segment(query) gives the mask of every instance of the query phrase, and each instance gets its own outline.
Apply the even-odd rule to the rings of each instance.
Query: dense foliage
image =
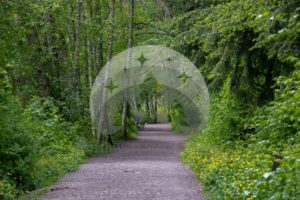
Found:
[[[199,135],[194,135],[187,144],[185,150],[182,155],[183,160],[190,165],[207,190],[212,193],[214,198],[221,199],[295,199],[299,198],[299,157],[300,150],[299,145],[300,139],[299,134],[300,120],[299,104],[300,100],[299,83],[299,72],[293,74],[288,78],[278,79],[276,85],[280,88],[275,94],[275,100],[269,103],[261,108],[257,108],[255,112],[247,115],[242,120],[240,116],[245,116],[245,107],[238,105],[238,101],[230,96],[225,97],[221,94],[213,98],[212,111],[209,122],[206,129]],[[274,170],[273,165],[278,162],[279,167]],[[277,155],[284,157],[278,160]],[[224,92],[229,88],[224,88]]]
[[[134,45],[153,44],[170,46],[190,58],[204,75],[211,94],[211,114],[206,128],[199,133],[192,136],[186,145],[182,158],[195,172],[211,199],[299,199],[300,161],[300,72],[300,4],[298,0],[188,0],[184,1],[170,0],[154,0],[140,1],[136,0],[134,10]],[[109,57],[127,48],[129,15],[127,1],[116,1],[114,19],[110,18],[111,0],[47,0],[43,1],[27,0],[4,1],[0,3],[0,167],[0,199],[14,199],[19,194],[51,183],[68,171],[73,170],[88,156],[110,149],[106,143],[97,146],[97,141],[92,132],[88,109],[89,95],[94,79]],[[140,105],[136,108],[128,108],[126,129],[129,138],[134,138],[139,123],[159,121],[160,112],[167,112],[174,130],[181,132],[181,125],[185,123],[181,108],[180,102],[175,102],[166,109],[159,104],[161,86],[150,76],[141,87],[142,93],[138,100]],[[117,123],[122,126],[122,108],[120,104]],[[115,133],[114,140],[124,136]],[[108,48],[113,43],[112,53]]]
[[[51,183],[68,171],[76,168],[86,157],[95,153],[110,150],[105,143],[98,145],[96,139],[92,134],[89,109],[89,93],[96,75],[107,60],[108,48],[109,28],[112,23],[109,18],[109,1],[86,0],[46,1],[24,0],[8,1],[0,1],[0,123],[0,199],[13,199],[19,194]],[[127,4],[122,1],[117,1],[113,36],[114,42],[112,53],[119,52],[127,48],[127,35],[128,19]],[[129,119],[127,127],[129,133],[128,137],[135,137],[136,128],[133,119]],[[145,13],[141,12],[141,6],[137,6],[136,13],[140,13],[141,21],[149,15],[155,15],[156,11]],[[120,136],[113,136],[116,140]]]
[[[172,130],[176,132],[177,133],[183,133],[185,132],[184,127],[186,124],[185,120],[184,119],[184,114],[182,106],[180,102],[175,100],[171,105],[169,111],[169,120],[171,124],[172,128]]]
[[[299,190],[299,118],[299,77],[299,44],[300,6],[298,1],[268,1],[232,0],[232,1],[193,10],[177,17],[173,21],[162,24],[164,28],[172,33],[169,37],[164,37],[162,42],[180,51],[192,59],[206,78],[211,94],[211,116],[206,128],[199,134],[192,136],[182,155],[183,160],[195,171],[197,176],[213,199],[296,199],[300,197]]]
[[[96,143],[84,136],[84,133],[88,134],[84,127],[86,127],[83,122],[81,124],[67,122],[59,113],[57,103],[54,99],[34,97],[25,108],[22,108],[19,100],[11,94],[7,76],[2,70],[1,77],[1,86],[0,101],[1,116],[0,121],[1,135],[0,153],[1,157],[0,174],[0,197],[6,199],[12,199],[18,194],[25,190],[30,190],[34,189],[38,186],[44,186],[54,181],[68,171],[76,169],[78,165],[84,161],[86,155],[101,151],[100,147],[94,146]],[[82,135],[78,135],[80,131]]]

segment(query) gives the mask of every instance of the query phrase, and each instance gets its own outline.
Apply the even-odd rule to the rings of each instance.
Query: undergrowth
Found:
[[[195,172],[196,176],[202,183],[205,190],[215,199],[299,199],[300,195],[300,118],[300,74],[298,70],[288,77],[277,78],[275,100],[262,107],[258,107],[254,112],[252,107],[241,106],[238,101],[232,95],[228,95],[226,86],[220,94],[212,98],[212,110],[208,125],[201,133],[192,136],[187,143],[181,157]]]

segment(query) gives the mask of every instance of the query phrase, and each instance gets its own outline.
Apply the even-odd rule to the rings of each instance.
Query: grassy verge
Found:
[[[182,160],[193,170],[203,186],[206,192],[210,194],[211,199],[263,199],[278,200],[282,199],[295,200],[300,198],[300,119],[300,83],[299,81],[300,73],[298,72],[287,78],[278,80],[276,84],[280,86],[275,95],[275,100],[264,106],[256,108],[254,112],[252,108],[239,103],[234,97],[221,95],[212,99],[211,114],[207,127],[201,133],[191,136],[185,146],[185,148],[181,155]]]
[[[109,152],[113,149],[109,144],[105,143],[99,145],[96,139],[91,133],[90,129],[89,118],[82,118],[78,121],[72,122],[68,122],[60,113],[55,101],[47,98],[46,99],[34,98],[30,104],[24,109],[20,108],[18,101],[9,96],[7,100],[12,105],[6,106],[0,106],[0,116],[0,130],[1,128],[0,136],[1,140],[0,153],[1,160],[0,171],[0,200],[10,200],[18,198],[22,199],[26,198],[33,199],[50,185],[54,183],[67,173],[75,170],[91,156]],[[128,131],[131,139],[136,137],[134,124],[133,122]],[[113,134],[113,139],[115,144],[119,144],[122,140],[121,136],[117,134]]]
[[[36,190],[32,191],[28,191],[22,192],[18,199],[19,200],[28,200],[37,199],[41,195],[46,194],[49,190],[49,186],[53,184],[69,172],[74,171],[78,169],[80,165],[86,162],[88,157],[91,157],[95,155],[103,154],[111,152],[112,148],[111,146],[106,144],[100,145],[96,144],[90,144],[84,149],[75,146],[66,148],[65,146],[62,152],[58,153],[54,155],[42,155],[36,160],[35,167],[32,171],[33,171],[34,179],[36,186],[37,184]]]
[[[88,157],[91,157],[95,155],[99,155],[109,153],[114,149],[111,145],[105,143],[98,145],[95,140],[93,143],[88,144],[85,148],[86,149],[74,148],[68,154],[64,148],[64,155],[58,154],[55,156],[42,156],[37,160],[36,167],[37,168],[32,171],[36,171],[36,175],[35,179],[38,183],[38,189],[31,191],[27,191],[22,193],[18,198],[18,200],[35,200],[40,196],[50,191],[49,187],[61,178],[67,173],[72,171],[76,171],[80,165],[86,162]],[[118,145],[122,143],[124,139],[114,136],[113,139],[114,145]],[[136,139],[138,134],[131,132],[126,139]]]
[[[194,170],[197,177],[203,185],[205,190],[212,199],[295,199],[299,198],[299,169],[300,144],[286,148],[280,152],[283,158],[280,162],[280,166],[274,171],[272,171],[272,166],[275,160],[273,155],[277,149],[273,147],[266,148],[265,143],[258,144],[254,143],[248,145],[243,142],[235,142],[222,145],[205,144],[204,141],[208,138],[204,134],[192,137],[186,145],[184,151],[181,156],[184,162]]]

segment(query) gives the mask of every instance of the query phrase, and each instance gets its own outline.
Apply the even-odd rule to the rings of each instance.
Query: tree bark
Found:
[[[133,24],[134,20],[133,22],[134,18],[133,20],[134,14],[134,0],[129,0],[128,10],[129,18],[128,31],[129,29],[128,34],[128,48],[132,48],[133,42]]]
[[[157,112],[158,108],[157,107],[157,99],[155,95],[154,97],[154,123],[157,123],[157,115],[158,117]]]
[[[149,96],[146,96],[145,107],[147,116],[150,118],[151,116],[149,102]]]
[[[88,34],[89,34],[87,30],[85,28],[85,64],[84,68],[85,76],[85,87],[89,88],[90,91],[92,88],[93,83],[92,66],[94,63],[93,53],[91,50],[91,43]],[[93,11],[92,13],[93,8],[93,4],[91,9],[90,7],[89,9],[87,2],[85,4],[85,18],[86,24],[87,24],[91,23],[92,19],[93,15],[92,17]]]
[[[107,58],[108,64],[105,70],[104,81],[105,86],[108,83],[110,66],[109,67],[111,60],[112,56],[113,44],[114,22],[115,2],[115,0],[111,0],[110,5],[110,10],[109,19],[110,23],[109,30],[108,45],[107,54]],[[107,110],[106,105],[102,104],[106,101],[107,95],[107,91],[106,87],[103,87],[103,93],[102,91],[101,101],[102,105],[100,105],[99,112],[99,116],[98,137],[99,143],[101,143],[102,134],[103,134],[104,127],[105,125],[107,129],[107,133],[109,133],[108,129]],[[109,135],[109,140],[111,136]]]
[[[103,66],[103,60],[104,62],[103,53],[103,32],[101,31],[99,31],[99,43],[95,45],[92,46],[93,52],[95,56],[94,70],[96,75],[97,77],[97,75]],[[103,21],[106,20],[106,16],[103,15],[101,11],[101,6],[99,1],[96,1],[96,2],[93,0],[93,4],[96,22],[101,26],[105,25],[104,24]]]
[[[134,0],[129,0],[128,5],[129,22],[128,25],[128,51],[127,64],[126,68],[130,68],[131,63],[131,59],[132,55],[131,54],[131,50],[133,42],[133,20],[134,10],[133,12],[134,6]],[[128,98],[128,89],[126,88],[124,92],[123,104],[122,117],[122,129],[121,127],[122,135],[126,138],[127,136],[127,130],[126,132],[127,124],[127,120],[128,112],[127,114]],[[128,75],[126,74],[130,72],[127,70],[124,71],[125,75],[125,79],[127,87],[130,80],[126,80],[131,78],[129,76],[129,73]]]
[[[78,0],[77,3],[77,9],[76,16],[75,29],[74,40],[75,44],[74,55],[74,64],[75,62],[74,77],[75,87],[77,102],[77,107],[79,104],[81,92],[81,78],[80,59],[80,36],[81,20],[82,4],[82,0]]]
[[[109,18],[110,22],[109,31],[108,46],[107,55],[107,59],[108,63],[110,61],[112,57],[113,47],[113,41],[114,37],[113,39],[114,25],[114,21],[115,5],[115,0],[111,0],[110,7],[110,13]]]

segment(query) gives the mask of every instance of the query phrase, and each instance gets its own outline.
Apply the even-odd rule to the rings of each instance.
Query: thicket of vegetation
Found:
[[[183,1],[167,0],[136,0],[134,8],[133,39],[132,46],[146,44],[166,45],[177,50],[192,60],[206,79],[211,94],[211,114],[207,127],[198,134],[193,135],[186,145],[182,158],[195,172],[197,176],[212,199],[298,199],[300,195],[300,72],[300,3],[296,0],[187,0]],[[93,136],[89,114],[89,94],[96,75],[106,62],[113,55],[127,49],[130,36],[130,14],[128,5],[134,1],[94,0],[47,0],[41,1],[27,0],[3,1],[0,6],[0,199],[13,199],[22,192],[49,184],[68,171],[73,170],[88,156],[106,149],[106,144],[97,145],[97,138]],[[184,120],[180,108],[180,103],[175,102],[170,107],[169,117],[174,128],[179,130]],[[143,85],[143,98],[148,99],[158,95],[157,84],[154,79],[149,79],[149,84]],[[142,117],[144,122],[154,122],[158,119],[155,111],[143,111],[131,109],[130,113],[136,113]],[[136,128],[132,117],[128,116],[126,127],[128,133],[136,132]],[[119,122],[122,127],[122,107],[120,107]]]
[[[299,191],[300,155],[300,109],[299,73],[300,61],[299,57],[300,37],[300,6],[299,1],[273,1],[233,0],[226,2],[221,2],[203,6],[199,5],[191,11],[180,15],[170,22],[164,23],[162,27],[172,33],[163,39],[165,43],[185,54],[196,64],[205,77],[210,89],[211,99],[211,115],[206,128],[189,139],[181,158],[193,169],[212,199],[298,199],[300,195]]]
[[[73,170],[88,156],[112,149],[105,143],[98,145],[97,139],[92,133],[89,108],[89,96],[94,79],[107,60],[113,55],[127,48],[129,15],[128,10],[128,2],[122,1],[96,0],[69,0],[65,1],[57,0],[43,1],[25,0],[7,1],[0,1],[0,127],[0,199],[13,199],[20,194],[51,183],[68,171]],[[146,12],[142,11],[142,7],[150,3],[136,6],[135,13],[140,16],[135,21],[139,23],[147,24],[147,14],[155,15],[155,9]],[[127,125],[129,139],[135,136],[136,127],[130,116]],[[118,140],[121,135],[115,135],[113,139]]]

